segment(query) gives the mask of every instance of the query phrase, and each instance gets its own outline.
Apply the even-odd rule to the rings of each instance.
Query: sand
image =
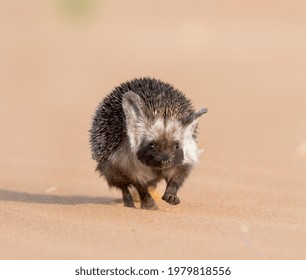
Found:
[[[145,1],[89,1],[92,5],[72,13],[69,7],[59,5],[59,1],[33,1],[26,3],[20,0],[1,2],[0,17],[0,129],[0,259],[306,259],[306,253],[306,36],[305,3],[297,1],[269,1],[252,3],[243,1],[179,1],[166,1],[149,4]],[[152,76],[174,84],[192,99],[196,108],[207,107],[209,112],[199,120],[199,146],[204,150],[197,165],[179,193],[181,205],[172,206],[157,198],[159,211],[140,210],[124,208],[119,191],[108,189],[106,182],[95,171],[95,162],[91,160],[88,137],[92,116],[98,103],[115,86],[129,79],[142,76]],[[158,187],[159,197],[164,192],[165,184]]]

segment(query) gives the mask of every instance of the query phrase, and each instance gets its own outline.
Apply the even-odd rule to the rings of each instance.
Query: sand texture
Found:
[[[134,1],[91,1],[74,9],[65,1],[15,1],[2,1],[0,8],[0,259],[306,259],[306,6],[304,1]],[[173,84],[193,100],[196,109],[207,107],[209,112],[199,120],[199,147],[204,150],[197,165],[179,193],[181,205],[172,206],[161,200],[165,185],[158,186],[158,211],[124,208],[119,191],[108,189],[106,182],[95,172],[95,162],[91,159],[88,132],[96,106],[113,87],[127,80],[142,76],[152,76]]]

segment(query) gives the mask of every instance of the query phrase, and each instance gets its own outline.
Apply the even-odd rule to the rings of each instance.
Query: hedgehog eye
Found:
[[[180,145],[179,147],[179,143],[175,143],[175,147],[174,145],[175,149],[179,149]]]
[[[154,150],[155,146],[154,143],[150,143],[149,146],[150,149],[153,150]]]

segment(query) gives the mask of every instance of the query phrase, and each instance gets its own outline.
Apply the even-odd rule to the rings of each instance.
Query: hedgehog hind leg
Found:
[[[114,187],[121,190],[124,204],[125,207],[128,207],[135,208],[133,198],[129,190],[130,185],[129,180],[108,161],[103,161],[105,162],[99,162],[97,166],[96,171],[99,171],[100,175],[105,177],[110,188]]]
[[[126,207],[128,207],[135,208],[135,207],[134,203],[133,198],[128,188],[128,186],[124,187],[121,187],[123,200],[125,208]]]

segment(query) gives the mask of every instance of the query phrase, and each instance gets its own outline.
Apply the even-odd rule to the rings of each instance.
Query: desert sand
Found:
[[[306,27],[306,5],[304,1],[112,1],[78,1],[84,6],[72,7],[69,1],[16,1],[2,1],[0,11],[0,97],[0,259],[306,259],[306,253]],[[138,209],[123,208],[120,192],[109,190],[107,184],[95,171],[95,162],[91,159],[88,132],[96,106],[112,88],[127,80],[142,76],[152,76],[173,84],[191,98],[196,109],[207,107],[209,112],[199,120],[199,147],[204,150],[197,165],[179,193],[181,205],[172,206],[157,198],[160,211],[149,211]],[[163,193],[165,184],[158,187],[159,198]]]

